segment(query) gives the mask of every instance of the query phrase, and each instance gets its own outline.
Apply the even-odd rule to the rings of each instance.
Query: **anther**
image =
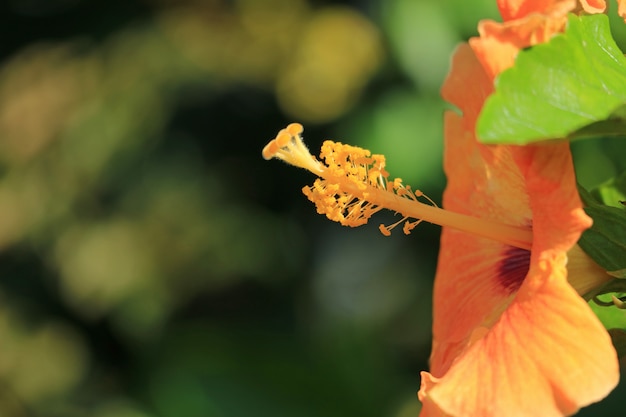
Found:
[[[403,215],[402,219],[390,226],[380,225],[379,229],[383,235],[389,236],[393,228],[403,223],[403,233],[408,234],[422,221],[426,221],[499,241],[512,246],[528,250],[532,247],[532,231],[528,229],[502,224],[441,209],[428,197],[419,190],[414,191],[400,179],[389,180],[389,174],[385,169],[385,159],[383,155],[372,155],[369,150],[326,140],[321,147],[320,158],[325,162],[322,163],[310,154],[302,139],[303,126],[297,123],[292,123],[278,133],[276,137],[265,146],[262,153],[265,159],[277,158],[299,167],[307,169],[319,177],[312,186],[303,188],[303,192],[309,200],[315,203],[318,213],[325,214],[328,218],[345,226],[355,227],[367,223],[371,216],[384,208]]]

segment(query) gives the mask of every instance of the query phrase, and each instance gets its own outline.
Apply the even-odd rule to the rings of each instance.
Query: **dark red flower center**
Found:
[[[530,251],[524,249],[513,247],[509,247],[505,252],[501,261],[498,267],[498,280],[504,289],[511,294],[517,291],[523,282],[528,272],[530,264]]]

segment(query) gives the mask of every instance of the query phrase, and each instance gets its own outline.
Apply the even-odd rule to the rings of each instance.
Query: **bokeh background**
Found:
[[[282,163],[262,160],[260,150],[289,121],[303,122],[307,142],[315,154],[323,139],[332,138],[386,154],[390,172],[439,202],[446,181],[441,169],[443,104],[437,95],[455,44],[476,34],[476,23],[483,17],[497,18],[494,0],[345,0],[7,0],[0,8],[0,415],[12,417],[294,417],[410,417],[418,414],[419,371],[426,369],[430,347],[431,295],[440,228],[423,223],[408,237],[398,231],[387,239],[378,232],[377,223],[393,221],[392,214],[381,214],[371,226],[348,230],[319,216],[299,190],[314,178]],[[582,184],[596,185],[625,168],[621,141],[607,140],[575,144],[574,153]],[[622,409],[623,388],[603,404],[588,409],[585,416]]]

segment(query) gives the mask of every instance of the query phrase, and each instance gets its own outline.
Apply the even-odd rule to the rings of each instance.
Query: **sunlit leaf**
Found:
[[[547,139],[568,137],[573,138],[593,136],[626,134],[626,123],[624,119],[624,106],[626,102],[626,59],[612,38],[607,15],[578,16],[570,15],[565,33],[555,36],[547,43],[538,45],[519,53],[514,66],[502,73],[496,83],[496,92],[487,100],[478,122],[477,131],[480,142],[494,144],[526,144]]]

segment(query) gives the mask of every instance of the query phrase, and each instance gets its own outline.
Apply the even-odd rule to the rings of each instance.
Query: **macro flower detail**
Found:
[[[389,181],[389,174],[385,169],[385,156],[376,154],[372,155],[370,151],[360,148],[331,141],[324,141],[320,156],[325,162],[321,164],[311,156],[303,143],[301,135],[303,129],[300,124],[294,123],[279,132],[276,138],[267,145],[263,152],[265,159],[276,157],[325,177],[316,179],[312,187],[303,187],[303,193],[316,205],[318,214],[324,214],[331,220],[346,226],[356,227],[367,223],[371,216],[384,208],[374,194],[380,194],[382,200],[395,196],[417,202],[420,197],[424,199],[432,206],[437,206],[432,200],[419,191],[413,191],[410,186],[405,186],[400,178]],[[408,234],[421,220],[412,221],[407,216],[390,226],[380,225],[381,232],[388,236],[393,228],[404,222],[403,233]],[[304,161],[299,165],[298,160]]]
[[[584,259],[578,267],[576,288],[568,280],[568,252],[577,262],[583,258],[574,242],[591,223],[581,207],[573,175],[573,169],[567,143],[524,147],[479,145],[474,134],[475,123],[485,98],[492,92],[492,82],[468,46],[463,44],[455,53],[452,70],[443,89],[444,97],[461,108],[462,116],[450,110],[445,115],[446,153],[444,163],[449,183],[444,195],[444,209],[437,207],[419,191],[414,191],[399,179],[390,180],[384,157],[360,148],[329,141],[324,142],[319,160],[311,155],[302,139],[303,126],[294,123],[281,130],[262,150],[264,159],[276,158],[308,170],[318,176],[313,185],[304,187],[303,192],[316,206],[318,212],[343,225],[355,227],[364,224],[379,210],[388,209],[400,213],[402,220],[390,226],[380,225],[381,232],[386,235],[403,221],[405,234],[422,220],[443,225],[439,263],[435,281],[433,339],[430,372],[423,372],[419,397],[423,404],[421,417],[442,416],[559,416],[572,414],[580,407],[601,399],[616,385],[619,375],[616,355],[608,334],[576,290],[591,288]]]
[[[531,252],[527,250],[514,247],[511,247],[504,251],[502,258],[497,268],[497,275],[499,278],[500,285],[510,293],[515,293],[520,287],[524,279],[528,272],[530,265],[530,260]]]
[[[385,168],[385,157],[361,148],[330,141],[323,142],[320,156],[324,164],[310,154],[302,139],[303,127],[297,123],[293,123],[283,129],[264,147],[262,154],[265,159],[277,158],[295,166],[306,169],[318,176],[313,185],[304,187],[303,192],[316,206],[317,212],[345,226],[356,227],[364,224],[377,212],[383,209],[395,211],[402,216],[401,220],[389,226],[380,225],[379,230],[385,235],[389,235],[392,229],[402,223],[404,233],[409,234],[412,229],[422,221],[443,225],[505,243],[523,249],[530,249],[532,234],[529,228],[457,213],[441,209],[433,201],[418,190],[414,190],[408,185],[404,185],[400,178],[389,180],[389,174]]]
[[[512,66],[519,50],[546,41],[565,28],[568,13],[600,13],[606,6],[603,0],[556,0],[550,1],[498,0],[504,23],[484,21],[479,24],[480,37],[458,47],[453,56],[452,67],[442,89],[442,97],[458,109],[444,112],[444,168],[448,181],[441,208],[420,192],[388,176],[384,157],[360,148],[329,141],[324,142],[319,160],[310,154],[302,139],[303,126],[294,123],[282,130],[262,151],[265,159],[276,158],[313,172],[318,178],[312,186],[303,187],[303,192],[316,206],[318,212],[343,225],[353,227],[367,223],[374,214],[385,208],[401,215],[399,222],[379,228],[386,236],[400,223],[407,234],[423,220],[443,226],[434,293],[433,340],[429,372],[423,372],[418,397],[423,405],[419,417],[563,417],[605,397],[619,382],[619,363],[610,336],[581,295],[599,287],[610,278],[576,245],[582,233],[593,224],[581,206],[568,142],[558,141],[522,146],[502,145],[488,146],[477,142],[476,124],[486,99],[494,92],[494,80],[504,70]]]

